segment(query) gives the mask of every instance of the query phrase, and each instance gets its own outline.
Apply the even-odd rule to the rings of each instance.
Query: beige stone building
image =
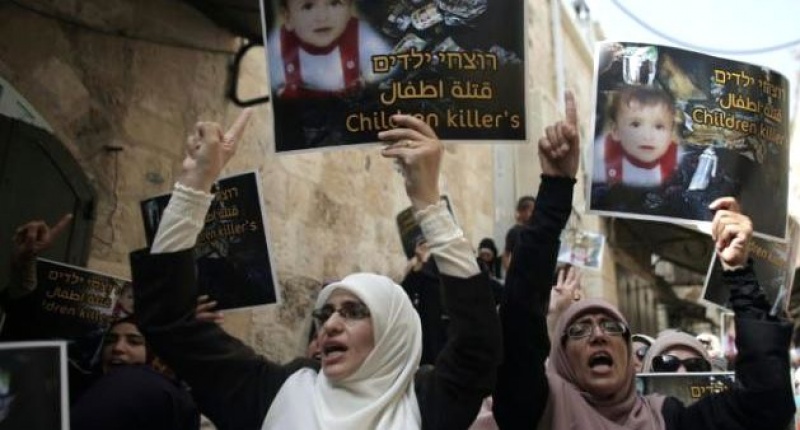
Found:
[[[0,118],[16,118],[36,130],[23,144],[42,149],[31,157],[64,167],[52,174],[54,182],[70,182],[65,193],[88,187],[79,197],[61,202],[59,187],[36,188],[43,176],[3,138],[8,131],[0,122],[0,166],[3,174],[3,203],[0,237],[6,244],[14,226],[44,212],[51,223],[64,208],[77,214],[73,240],[83,234],[87,238],[77,252],[62,242],[55,257],[69,251],[85,259],[89,268],[125,277],[130,276],[127,253],[145,245],[139,201],[169,191],[180,168],[185,137],[198,119],[230,123],[241,110],[226,97],[230,61],[244,41],[231,30],[235,25],[221,26],[187,1],[153,0],[91,0],[69,1],[22,0],[0,3]],[[378,146],[277,156],[274,152],[270,103],[258,105],[256,115],[226,173],[254,170],[260,171],[273,255],[283,295],[283,304],[227,313],[225,327],[271,358],[284,361],[303,351],[311,306],[322,281],[357,271],[377,271],[400,279],[405,262],[393,216],[408,205],[401,183],[390,162],[381,158]],[[599,31],[580,20],[570,2],[527,0],[525,31],[530,139],[526,144],[479,144],[447,143],[442,188],[451,198],[458,219],[472,243],[491,236],[501,247],[506,230],[513,222],[513,206],[518,196],[536,192],[540,174],[535,143],[542,128],[560,117],[562,91],[573,89],[579,102],[583,136],[588,136],[591,113],[592,42]],[[574,204],[576,210],[570,227],[609,235],[601,271],[584,273],[584,286],[589,296],[601,296],[619,304],[639,330],[654,333],[667,324],[663,303],[680,303],[668,285],[652,274],[652,243],[637,243],[644,231],[585,214],[584,180],[581,174]],[[263,51],[252,50],[243,60],[238,86],[243,99],[268,94]],[[244,11],[250,14],[256,1],[205,2],[211,11],[248,4]]]

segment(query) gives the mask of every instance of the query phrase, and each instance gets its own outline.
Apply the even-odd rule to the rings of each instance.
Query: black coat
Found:
[[[533,220],[521,234],[505,284],[505,297],[500,310],[504,342],[504,361],[498,371],[498,381],[494,396],[494,416],[501,429],[534,429],[542,417],[549,393],[544,364],[549,354],[550,344],[546,322],[552,275],[555,267],[560,235],[570,213],[574,180],[543,176]],[[736,315],[738,357],[736,363],[737,388],[722,393],[712,394],[687,407],[674,398],[667,398],[662,409],[667,429],[742,430],[784,430],[789,423],[795,410],[789,374],[790,370],[788,355],[791,325],[768,316],[769,307],[751,267],[723,273],[723,281],[731,292],[731,302]]]
[[[320,364],[308,359],[298,359],[286,365],[275,363],[258,354],[251,348],[222,330],[217,324],[197,321],[194,317],[197,296],[194,261],[191,249],[179,252],[160,254],[134,253],[131,257],[135,297],[140,328],[155,352],[189,385],[202,413],[209,417],[220,430],[235,429],[248,430],[259,429],[278,391],[291,374],[305,366],[318,370]],[[495,369],[499,359],[500,347],[499,326],[486,274],[479,274],[467,279],[441,275],[443,297],[451,318],[448,342],[436,363],[435,369],[418,373],[415,386],[424,429],[466,429],[474,419],[484,397],[490,394],[495,382]]]

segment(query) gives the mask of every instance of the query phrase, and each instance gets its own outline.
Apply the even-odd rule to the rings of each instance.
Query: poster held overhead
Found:
[[[692,224],[708,223],[714,214],[707,207],[718,197],[731,196],[737,198],[744,213],[751,217],[756,235],[781,240],[786,238],[788,175],[789,88],[786,78],[764,67],[666,46],[624,42],[607,42],[599,45],[596,55],[594,136],[590,156],[587,206],[591,213],[620,217]]]
[[[486,0],[419,2],[388,0],[344,0],[320,12],[304,8],[300,0],[261,0],[262,19],[270,85],[272,90],[274,135],[277,153],[375,142],[378,132],[392,127],[391,115],[399,113],[416,115],[430,124],[442,140],[526,141],[525,86],[524,2],[490,2]],[[313,13],[324,13],[328,24],[324,31],[317,29],[308,17]]]

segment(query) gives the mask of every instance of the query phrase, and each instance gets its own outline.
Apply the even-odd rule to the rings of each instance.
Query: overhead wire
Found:
[[[759,48],[745,49],[725,49],[694,44],[678,38],[656,28],[638,16],[630,10],[618,0],[611,0],[612,3],[624,14],[646,30],[674,44],[693,50],[726,55],[754,55],[783,50],[800,45],[800,38],[798,38],[784,42]]]

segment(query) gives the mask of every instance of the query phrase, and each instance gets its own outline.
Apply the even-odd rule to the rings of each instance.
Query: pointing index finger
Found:
[[[73,215],[70,213],[66,213],[50,230],[50,236],[54,239],[60,235],[63,230],[67,227],[73,218]]]
[[[578,120],[577,109],[575,98],[573,92],[568,90],[564,93],[565,109],[567,123],[577,128],[578,124]]]
[[[253,109],[247,108],[242,111],[237,118],[233,124],[224,135],[224,143],[229,144],[234,143],[240,139],[252,115]]]

